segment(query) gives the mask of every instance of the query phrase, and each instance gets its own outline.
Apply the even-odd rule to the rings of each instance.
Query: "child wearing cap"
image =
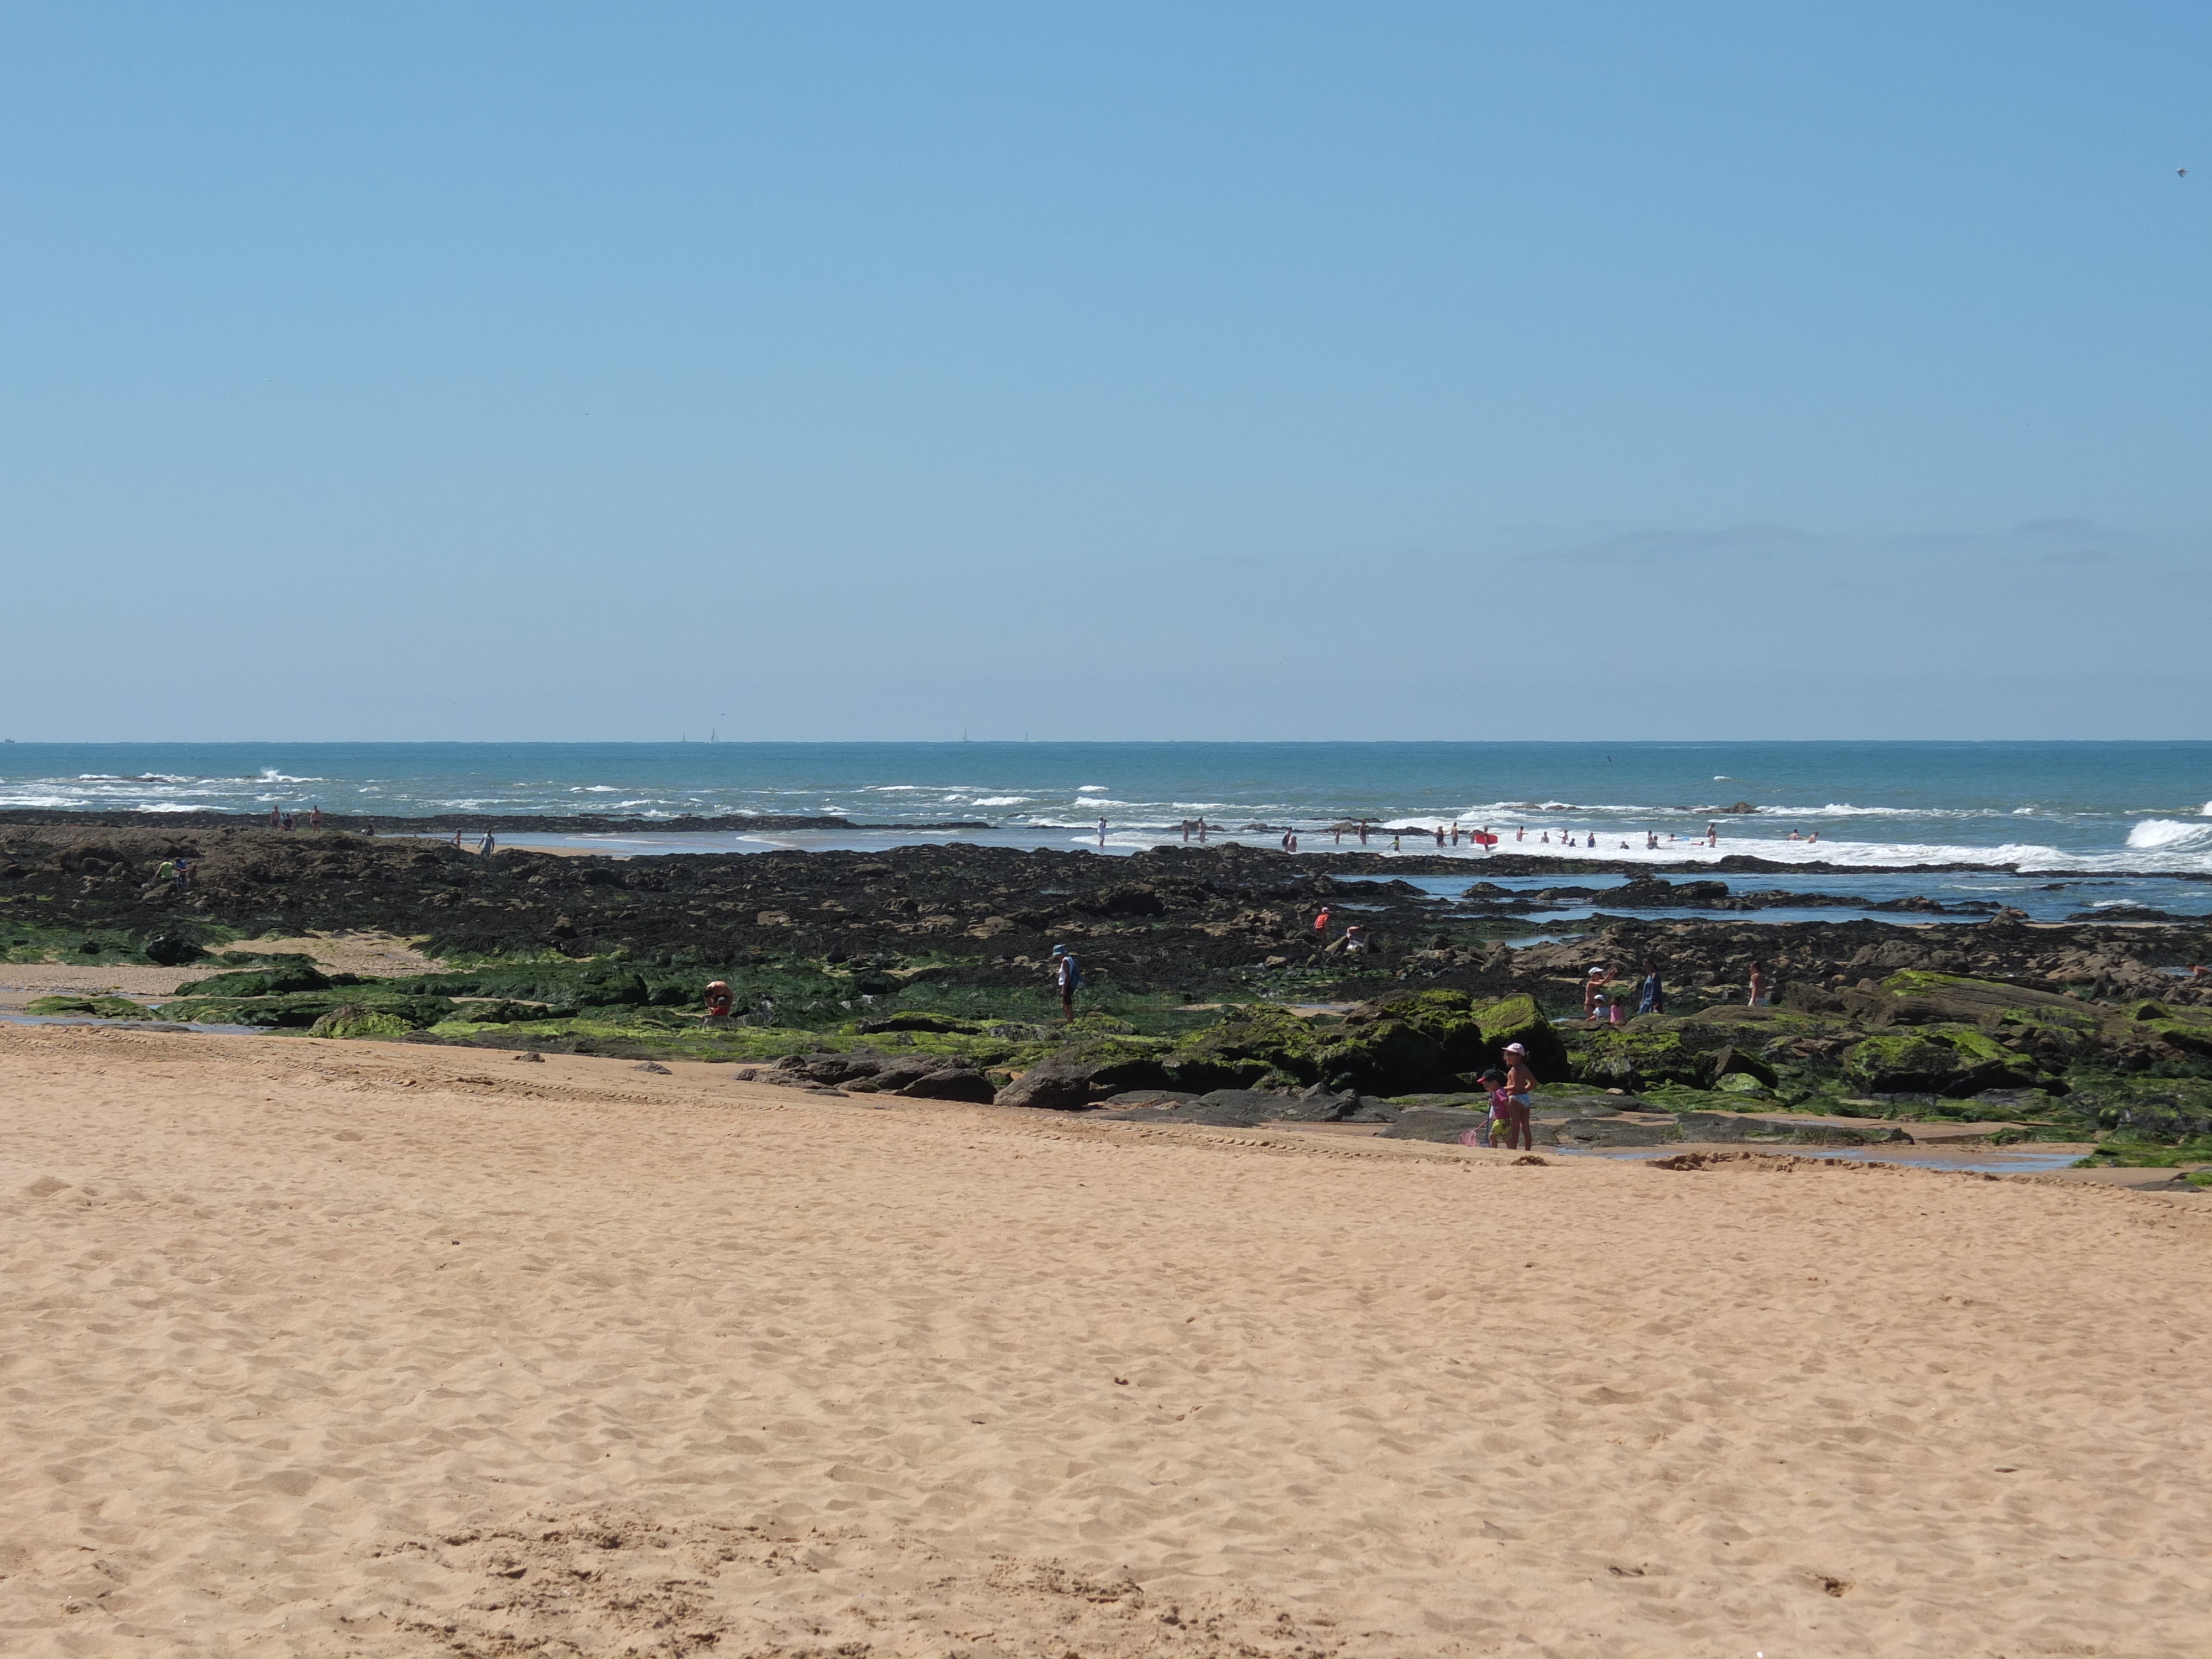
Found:
[[[1495,1147],[1498,1133],[1510,1127],[1513,1108],[1505,1089],[1504,1073],[1494,1068],[1481,1074],[1478,1081],[1490,1090],[1487,1116],[1478,1129],[1478,1145],[1486,1147]]]

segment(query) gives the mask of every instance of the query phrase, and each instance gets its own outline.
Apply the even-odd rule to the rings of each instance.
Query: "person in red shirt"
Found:
[[[708,984],[705,993],[706,1016],[711,1019],[721,1019],[729,1018],[732,1006],[732,994],[726,982],[718,980]]]

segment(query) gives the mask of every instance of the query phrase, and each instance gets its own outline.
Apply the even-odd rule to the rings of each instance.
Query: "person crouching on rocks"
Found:
[[[1064,1019],[1072,1023],[1074,1017],[1074,995],[1082,984],[1082,977],[1077,959],[1066,945],[1054,946],[1053,959],[1055,988],[1061,1001]]]
[[[726,1020],[731,1015],[733,1004],[732,993],[726,982],[718,980],[708,983],[705,991],[706,1018],[711,1020]]]

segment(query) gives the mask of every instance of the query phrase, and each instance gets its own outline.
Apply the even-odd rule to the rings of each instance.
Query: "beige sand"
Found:
[[[2173,1656],[2212,1652],[2212,1343],[2204,1333],[2212,1216],[2115,1189],[1753,1158],[1696,1173],[1280,1133],[1097,1125],[985,1109],[836,1100],[730,1084],[714,1072],[363,1044],[1,1027],[0,1651],[13,1654],[998,1656],[1233,1655]]]

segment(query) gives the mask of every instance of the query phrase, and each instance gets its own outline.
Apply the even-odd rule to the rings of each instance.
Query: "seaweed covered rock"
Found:
[[[2212,1058],[2212,1011],[2173,1008],[2159,1002],[2143,1002],[2130,1011],[2130,1020],[2140,1030],[2157,1037],[2162,1043],[2183,1054],[2204,1058]]]
[[[983,1021],[926,1011],[896,1012],[885,1018],[862,1019],[854,1027],[860,1035],[866,1036],[896,1032],[981,1035],[989,1029]]]
[[[27,1006],[25,1012],[33,1016],[137,1019],[146,1018],[148,1011],[139,1004],[123,998],[104,995],[84,998],[57,995],[37,999]]]
[[[1711,1058],[1688,1041],[1680,1028],[1649,1018],[1620,1028],[1604,1028],[1573,1035],[1575,1079],[1606,1087],[1645,1089],[1670,1085],[1703,1087],[1711,1075]]]
[[[396,996],[373,993],[356,997],[339,990],[252,998],[200,997],[191,987],[184,996],[161,1004],[156,1012],[164,1019],[252,1027],[274,1030],[309,1030],[325,1015],[349,1006],[364,1008],[400,1021],[410,1030],[425,1029],[453,1017],[455,1006],[447,998]]]
[[[2003,1046],[1980,1031],[1961,1027],[1878,1034],[1863,1038],[1843,1056],[1843,1073],[1847,1082],[1870,1093],[1927,1093],[1963,1098],[1985,1090],[2033,1087],[2042,1073],[2033,1060]]]
[[[1771,1090],[1777,1085],[1779,1078],[1774,1068],[1764,1060],[1732,1045],[1721,1048],[1710,1058],[1710,1075],[1715,1088],[1729,1088],[1733,1079],[1747,1079]]]
[[[1202,1094],[1218,1088],[1249,1088],[1273,1079],[1310,1084],[1321,1079],[1321,1054],[1330,1044],[1334,1034],[1317,1030],[1313,1022],[1279,1007],[1263,1006],[1243,1011],[1223,1023],[1181,1039],[1163,1059],[1164,1074],[1158,1078],[1136,1078],[1124,1087],[1158,1085]]]
[[[1539,1081],[1563,1081],[1571,1074],[1567,1052],[1555,1029],[1525,994],[1485,1000],[1460,989],[1437,989],[1376,1000],[1346,1014],[1344,1037],[1318,1057],[1328,1075],[1395,1092],[1441,1086],[1502,1064],[1505,1045],[1518,1042]]]
[[[183,994],[198,998],[255,998],[328,990],[335,981],[317,969],[307,957],[300,957],[296,964],[246,970],[220,972],[190,983],[183,988]]]
[[[418,1027],[406,1019],[391,1012],[371,1009],[355,1003],[334,1007],[314,1020],[307,1033],[310,1036],[342,1039],[394,1038],[406,1036]]]

